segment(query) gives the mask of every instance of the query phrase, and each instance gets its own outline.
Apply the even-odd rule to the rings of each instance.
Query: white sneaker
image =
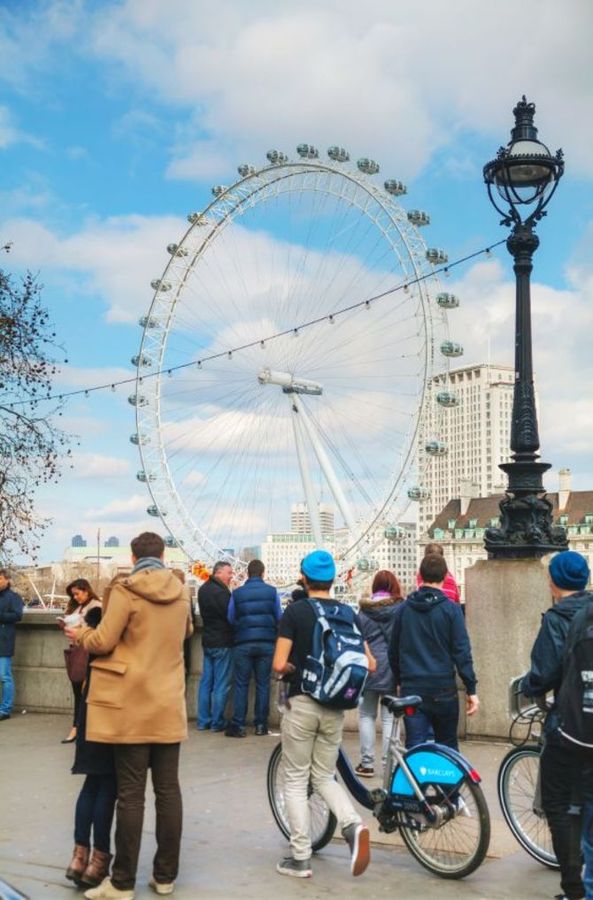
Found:
[[[84,897],[88,900],[134,900],[135,895],[133,889],[125,890],[118,889],[112,884],[111,879],[107,876],[99,886],[88,890],[84,893]]]
[[[173,894],[175,887],[175,882],[167,883],[157,883],[153,876],[149,881],[149,885],[154,892],[160,895],[168,895]]]

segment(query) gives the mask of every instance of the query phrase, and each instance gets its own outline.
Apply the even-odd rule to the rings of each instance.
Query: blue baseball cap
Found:
[[[586,559],[580,554],[574,551],[564,551],[557,554],[551,561],[549,565],[549,573],[552,580],[557,587],[566,590],[580,591],[584,589],[589,581],[590,573],[589,567]]]
[[[334,560],[331,554],[324,550],[316,550],[305,556],[301,563],[301,571],[310,581],[323,581],[328,582],[334,580],[336,575],[336,568]]]

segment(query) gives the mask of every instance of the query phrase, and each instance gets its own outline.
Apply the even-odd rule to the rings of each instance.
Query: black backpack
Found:
[[[575,744],[593,750],[593,599],[583,611],[579,612],[572,623],[567,637],[564,654],[562,683],[557,700],[557,709],[560,719],[559,731],[565,738]]]

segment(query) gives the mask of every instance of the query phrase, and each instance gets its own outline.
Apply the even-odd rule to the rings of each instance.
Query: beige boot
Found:
[[[89,848],[82,845],[75,844],[72,859],[66,871],[66,878],[78,884],[88,864],[89,856]]]
[[[84,893],[84,897],[88,900],[134,900],[135,895],[133,889],[125,890],[120,890],[113,886],[110,878],[105,878],[99,886],[88,890]]]
[[[83,883],[92,886],[99,885],[109,874],[109,870],[111,858],[111,854],[93,848],[90,860],[88,863],[80,880]]]

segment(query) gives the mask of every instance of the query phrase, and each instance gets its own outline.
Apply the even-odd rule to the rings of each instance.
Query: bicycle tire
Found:
[[[276,822],[280,830],[286,838],[290,839],[290,830],[286,813],[283,782],[282,759],[282,747],[279,743],[274,749],[270,757],[267,770],[267,790],[269,802]],[[309,801],[312,851],[317,852],[327,845],[331,841],[337,826],[337,820],[320,796],[309,789]]]
[[[535,793],[541,748],[536,745],[513,748],[502,760],[499,770],[497,784],[499,802],[505,819],[513,835],[526,852],[540,863],[552,869],[560,868],[552,846],[550,831],[545,818],[537,815],[533,810],[533,800]]]
[[[433,874],[445,879],[460,879],[468,876],[480,866],[486,855],[490,839],[490,819],[487,804],[480,786],[467,775],[456,792],[463,801],[463,810],[436,829],[429,826],[419,829],[417,818],[407,813],[400,813],[398,817],[398,825],[400,833],[409,851],[421,865]]]

